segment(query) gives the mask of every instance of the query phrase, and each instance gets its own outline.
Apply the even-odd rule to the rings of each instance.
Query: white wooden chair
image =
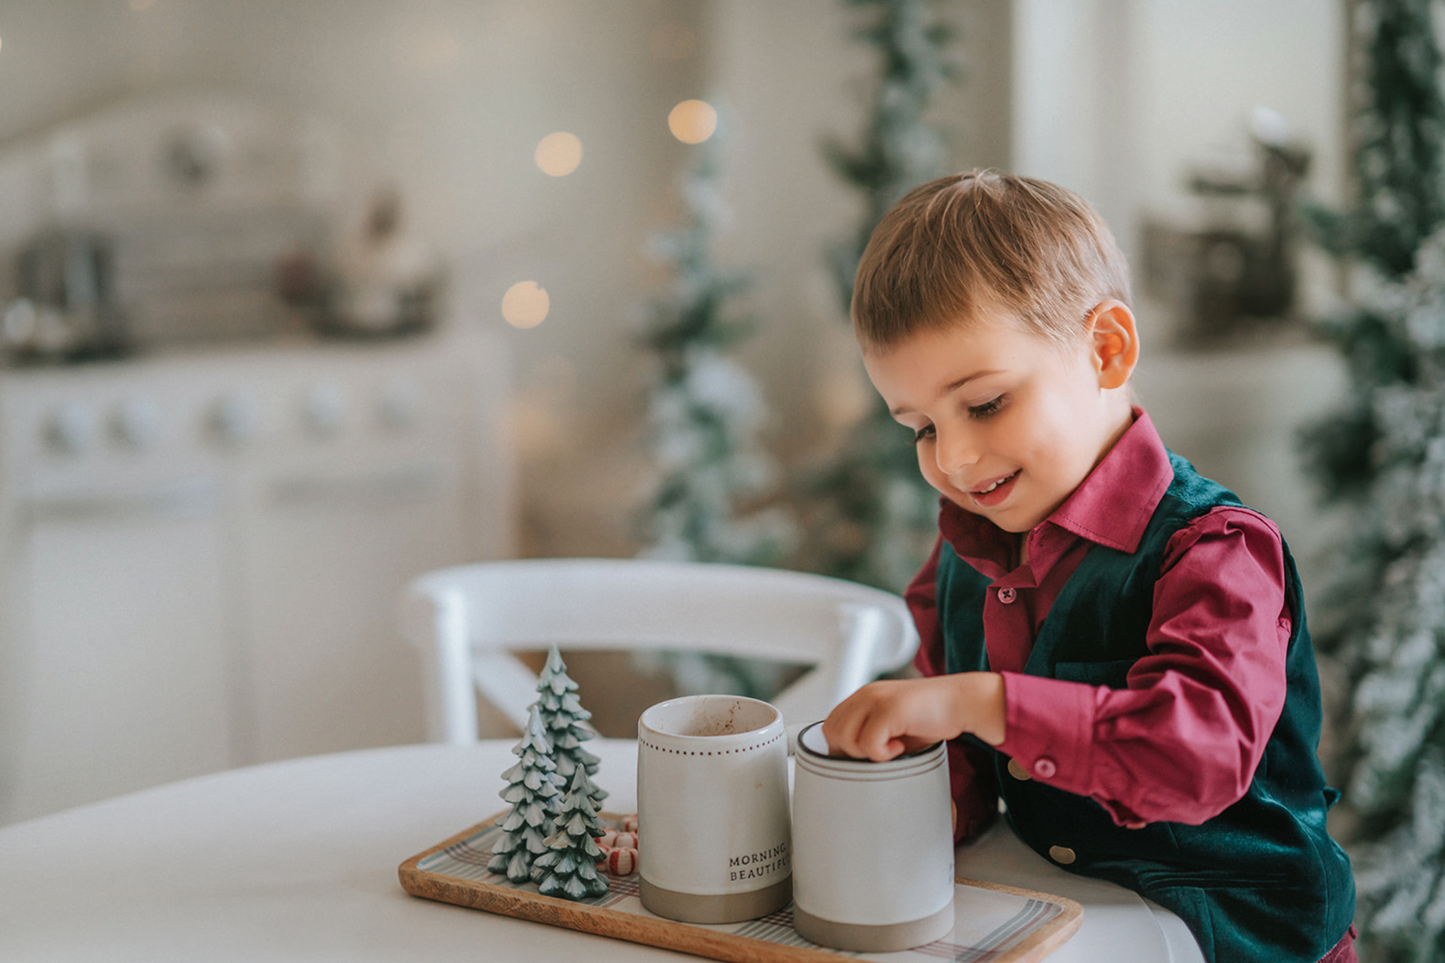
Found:
[[[477,693],[521,729],[536,698],[536,675],[511,652],[544,649],[555,643],[561,649],[700,651],[805,664],[813,667],[773,699],[790,726],[819,720],[842,699],[880,674],[901,668],[911,660],[920,642],[905,603],[895,594],[839,579],[781,570],[719,564],[628,559],[540,559],[469,564],[430,572],[414,579],[403,598],[404,633],[422,648],[428,660],[428,735],[434,741],[468,745],[478,739]]]

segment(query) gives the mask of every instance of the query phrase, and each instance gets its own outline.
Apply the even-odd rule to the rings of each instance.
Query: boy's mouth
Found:
[[[989,507],[1003,501],[1011,491],[1013,483],[1021,471],[1016,469],[1013,473],[997,479],[978,489],[972,490],[969,493],[976,503],[984,507]]]

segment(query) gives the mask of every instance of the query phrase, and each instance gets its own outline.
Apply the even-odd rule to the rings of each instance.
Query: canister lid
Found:
[[[910,773],[916,770],[927,770],[938,764],[944,754],[944,744],[940,742],[883,762],[833,755],[823,734],[821,722],[815,722],[802,730],[798,736],[796,760],[800,766],[818,772],[848,773],[866,778],[870,776],[893,777]]]

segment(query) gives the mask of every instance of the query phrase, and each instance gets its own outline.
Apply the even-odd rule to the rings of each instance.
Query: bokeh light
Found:
[[[507,323],[518,328],[531,328],[541,323],[547,316],[550,306],[550,300],[547,292],[534,281],[522,281],[511,286],[504,295],[502,301],[502,312]]]
[[[712,136],[717,126],[717,112],[712,106],[701,100],[687,100],[676,105],[671,111],[668,118],[668,124],[671,131],[676,138],[685,143],[694,144],[702,143]]]
[[[543,172],[555,177],[565,176],[573,172],[580,164],[582,157],[582,146],[580,140],[571,133],[559,131],[547,135],[538,143],[534,155],[536,164]]]

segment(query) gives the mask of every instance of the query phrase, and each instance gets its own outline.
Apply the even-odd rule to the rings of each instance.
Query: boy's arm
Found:
[[[1137,826],[1164,820],[1198,824],[1226,809],[1246,792],[1281,712],[1286,694],[1285,662],[1293,615],[1285,606],[1283,544],[1273,523],[1248,509],[1219,508],[1188,525],[1171,539],[1154,593],[1154,607],[1146,641],[1151,652],[1131,667],[1124,690],[1006,672],[1006,738],[1000,748],[1040,781],[1099,801],[1120,825]]]

